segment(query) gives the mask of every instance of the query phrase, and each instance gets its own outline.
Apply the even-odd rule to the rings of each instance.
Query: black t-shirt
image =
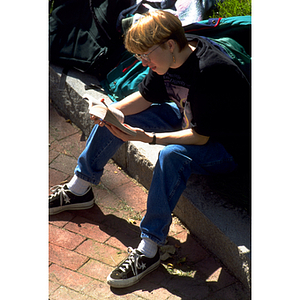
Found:
[[[143,97],[148,101],[156,103],[160,103],[172,100],[177,104],[183,115],[183,121],[182,128],[188,128],[193,127],[196,132],[201,135],[210,136],[210,139],[222,143],[228,152],[233,155],[236,160],[240,162],[240,158],[248,155],[250,134],[250,86],[246,78],[237,65],[233,63],[231,59],[208,41],[198,36],[187,35],[188,40],[196,39],[198,43],[196,48],[183,65],[176,69],[169,69],[165,75],[159,75],[151,70],[139,86],[139,90]]]

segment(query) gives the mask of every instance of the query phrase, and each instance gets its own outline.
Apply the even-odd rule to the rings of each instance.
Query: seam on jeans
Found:
[[[165,245],[165,241],[163,242],[162,243],[159,239],[152,235],[150,235],[146,233],[142,232],[141,234],[141,238],[147,238],[154,242],[159,246],[163,246]]]
[[[99,184],[92,178],[92,179],[83,174],[82,174],[77,171],[75,171],[75,175],[81,179],[95,185]]]
[[[113,143],[113,139],[110,139],[108,143],[106,144],[104,148],[102,148],[102,151],[98,152],[97,155],[95,155],[93,160],[91,162],[91,166],[94,166],[95,162],[96,160],[97,162],[98,157],[101,156],[102,153],[105,152],[106,152],[106,150],[110,145],[111,144]],[[96,182],[94,174],[94,171],[93,173],[92,179],[95,183]],[[104,169],[104,166],[103,167]]]
[[[106,151],[107,147],[112,143],[112,139],[110,139],[106,146],[105,145],[105,149],[104,147],[101,152],[98,152],[96,156],[95,156],[93,161],[92,162],[92,166],[94,163],[102,153]]]
[[[174,196],[176,191],[179,186],[181,181],[180,178],[180,173],[183,173],[183,169],[184,170],[186,165],[190,164],[190,161],[186,161],[184,164],[184,166],[178,170],[178,174],[179,176],[177,182],[176,182],[172,191],[172,192],[168,198],[168,202],[170,202],[170,198],[171,200]]]

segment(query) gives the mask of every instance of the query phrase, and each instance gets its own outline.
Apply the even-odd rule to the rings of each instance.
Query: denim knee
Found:
[[[187,150],[183,146],[174,144],[175,145],[168,145],[163,148],[160,152],[159,155],[159,159],[161,162],[165,162],[170,161],[168,162],[174,163],[179,160],[186,164],[187,163],[191,162],[191,158],[187,156]]]
[[[203,146],[197,145],[169,145],[162,149],[160,153],[159,158],[160,164],[165,165],[164,170],[168,166],[175,165],[178,171],[184,168],[189,167],[191,173],[205,175],[223,173],[230,173],[235,169],[237,165],[234,161],[233,157],[229,154],[226,151],[222,145],[218,143],[212,143],[210,142]]]
[[[168,145],[160,151],[158,160],[157,164],[158,164],[161,172],[171,179],[172,177],[177,178],[177,174],[180,174],[180,178],[184,177],[184,182],[186,182],[191,174],[191,169],[190,165],[192,161],[191,158],[185,155],[185,148],[180,145]]]

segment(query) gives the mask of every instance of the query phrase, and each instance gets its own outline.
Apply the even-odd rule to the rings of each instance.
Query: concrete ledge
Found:
[[[249,254],[251,235],[251,220],[248,214],[242,210],[230,205],[212,190],[208,187],[205,176],[195,176],[193,175],[188,182],[187,187],[180,199],[174,211],[174,212],[193,234],[197,236],[203,245],[218,257],[229,270],[243,283],[245,287],[250,288],[250,254]],[[65,84],[61,86],[61,80],[62,68],[60,67],[51,65],[49,78],[50,82],[50,98],[58,110],[80,128],[85,136],[88,136],[93,126],[93,122],[89,119],[88,106],[86,102],[82,100],[82,96],[87,92],[96,97],[104,98],[107,103],[111,102],[110,98],[102,93],[92,90],[85,91],[85,84],[99,84],[98,80],[92,76],[72,70],[68,73]],[[150,145],[140,142],[128,142],[123,145],[112,158],[134,178],[149,189],[152,178],[152,172],[162,145]]]

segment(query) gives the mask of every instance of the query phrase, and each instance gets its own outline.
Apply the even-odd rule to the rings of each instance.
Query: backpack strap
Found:
[[[107,32],[102,25],[96,14],[93,3],[93,0],[89,0],[89,4],[91,12],[92,15],[97,27],[100,32],[105,34],[105,35],[109,42],[110,40],[111,42],[111,38]]]
[[[70,67],[64,67],[62,71],[58,88],[59,91],[63,91],[65,89],[65,85],[68,71],[69,71]]]

